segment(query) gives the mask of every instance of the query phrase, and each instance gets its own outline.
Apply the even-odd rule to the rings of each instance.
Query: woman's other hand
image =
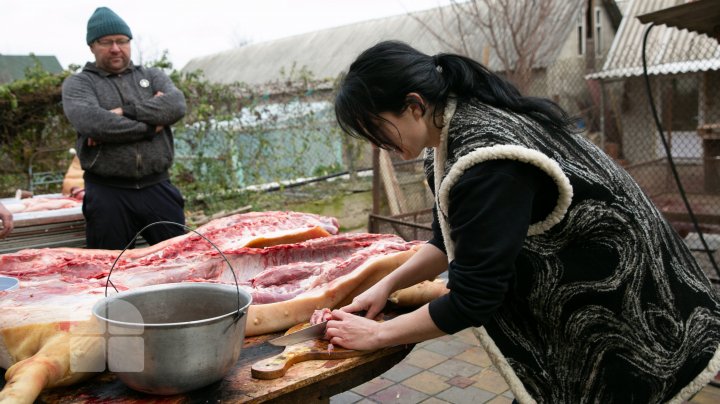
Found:
[[[333,319],[329,320],[327,324],[325,338],[330,340],[330,343],[347,349],[362,350],[372,350],[381,348],[385,346],[382,341],[381,330],[383,323],[370,319],[352,314],[343,310],[334,310],[332,313]]]
[[[387,303],[387,299],[392,292],[391,288],[387,284],[387,282],[380,281],[365,291],[354,298],[351,303],[339,309],[347,313],[354,313],[364,311],[366,312],[365,317],[369,319],[373,319],[380,313]]]

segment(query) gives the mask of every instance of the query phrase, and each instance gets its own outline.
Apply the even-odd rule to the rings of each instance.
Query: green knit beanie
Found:
[[[98,7],[88,21],[87,28],[87,33],[86,38],[88,46],[89,45],[96,40],[104,36],[111,35],[124,35],[131,39],[132,39],[132,34],[128,25],[113,11],[106,7]]]

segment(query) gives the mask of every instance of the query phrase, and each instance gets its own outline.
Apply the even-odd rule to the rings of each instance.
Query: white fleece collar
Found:
[[[453,165],[445,178],[443,178],[447,158],[448,138],[450,122],[456,110],[456,101],[451,99],[447,104],[444,113],[443,127],[441,131],[440,145],[434,151],[434,171],[435,197],[439,223],[441,228],[449,262],[454,259],[454,243],[450,237],[450,229],[447,220],[449,205],[449,192],[467,169],[482,162],[490,160],[510,159],[534,165],[539,168],[552,178],[558,188],[558,198],[554,208],[546,218],[529,226],[528,236],[541,234],[560,222],[565,215],[572,201],[573,191],[570,181],[557,162],[539,151],[518,145],[500,145],[479,148],[459,158]]]

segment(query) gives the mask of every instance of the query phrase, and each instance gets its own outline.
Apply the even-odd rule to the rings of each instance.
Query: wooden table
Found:
[[[330,397],[364,383],[380,375],[398,363],[413,349],[414,344],[387,348],[357,357],[339,360],[317,360],[298,363],[292,366],[283,377],[272,380],[260,380],[252,378],[250,368],[255,362],[282,352],[284,348],[274,346],[265,342],[282,334],[278,333],[246,338],[243,347],[239,361],[230,373],[222,380],[204,388],[180,395],[172,396],[152,396],[129,389],[111,373],[105,372],[82,383],[64,388],[48,389],[38,398],[37,403],[97,403],[109,401],[127,403],[184,403],[207,402],[250,403],[275,402],[297,403],[328,402]],[[4,385],[4,377],[2,377],[0,388]]]

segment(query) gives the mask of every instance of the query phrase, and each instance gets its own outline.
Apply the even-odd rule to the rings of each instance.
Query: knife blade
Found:
[[[324,336],[326,328],[327,321],[325,321],[320,323],[307,327],[295,332],[270,340],[268,342],[273,345],[280,346],[287,346],[314,339],[321,338]]]

